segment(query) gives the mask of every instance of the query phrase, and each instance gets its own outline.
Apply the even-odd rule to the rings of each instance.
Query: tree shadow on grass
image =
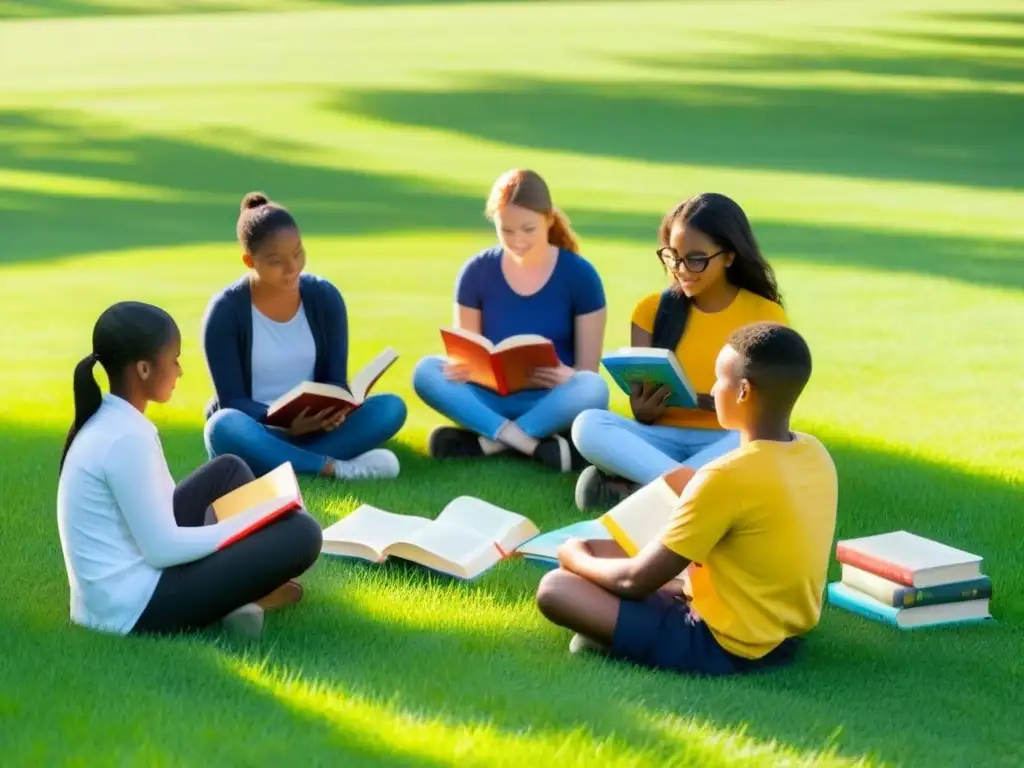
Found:
[[[0,264],[56,258],[121,249],[223,241],[226,253],[234,251],[234,225],[239,200],[246,191],[259,188],[292,208],[307,235],[355,235],[430,229],[479,230],[483,247],[494,237],[481,212],[487,183],[476,198],[412,176],[389,176],[269,158],[260,149],[282,154],[306,150],[253,135],[235,135],[236,146],[246,146],[246,153],[148,135],[126,135],[116,126],[76,123],[76,115],[12,111],[0,112],[0,166],[23,177],[0,194],[0,227],[8,235]],[[827,227],[756,221],[755,228],[768,257],[939,276],[981,285],[1024,288],[1024,265],[1017,243],[980,238],[932,237],[852,227]],[[638,243],[636,258],[654,259],[639,252],[642,243],[653,249],[661,209],[648,214],[572,206],[569,212],[584,241],[604,238]],[[452,117],[457,126],[471,114]],[[419,94],[408,94],[412,104],[419,103]],[[680,198],[696,190],[679,189]]]
[[[343,724],[310,725],[299,704],[278,710],[264,696],[280,676],[370,702],[386,701],[390,712],[434,722],[497,729],[503,738],[525,733],[578,738],[590,750],[601,744],[643,755],[661,765],[701,746],[706,736],[689,731],[691,721],[799,750],[833,749],[842,757],[870,755],[887,762],[1008,765],[1023,758],[1014,706],[1024,665],[1024,576],[1013,535],[1024,498],[1024,489],[901,455],[880,452],[825,434],[840,473],[839,539],[902,527],[980,553],[995,584],[993,625],[903,633],[828,608],[797,667],[770,675],[730,680],[701,680],[644,671],[625,664],[567,655],[568,633],[547,625],[534,610],[531,597],[542,571],[526,561],[508,561],[473,583],[456,582],[411,567],[362,565],[324,558],[305,578],[308,600],[287,616],[273,617],[255,663],[270,679],[253,692],[234,682],[239,665],[251,667],[244,651],[174,640],[122,647],[108,639],[66,639],[66,584],[53,521],[53,480],[61,436],[5,424],[0,430],[0,488],[7,503],[5,528],[20,535],[0,540],[0,552],[16,599],[0,609],[17,653],[31,653],[30,660],[4,659],[44,677],[17,677],[25,686],[60,675],[65,692],[88,691],[90,701],[113,701],[127,690],[139,700],[130,723],[95,720],[91,739],[77,743],[78,728],[70,716],[47,719],[46,737],[74,752],[130,739],[128,731],[154,734],[146,748],[167,749],[186,732],[149,703],[156,694],[199,697],[198,714],[226,724],[204,734],[226,751],[235,735],[227,724],[274,720],[266,735],[284,742],[308,739],[311,749],[332,748],[349,737]],[[416,457],[395,483],[350,486],[345,506],[406,498],[396,510],[435,514],[455,489],[530,513],[542,504],[544,529],[572,521],[564,479],[507,464],[463,466],[457,487],[434,481],[438,467]],[[161,430],[177,477],[203,458],[193,430]],[[323,488],[309,498],[310,509],[325,525],[345,512]],[[26,750],[41,730],[26,729],[19,746]],[[269,744],[260,734],[251,741],[254,749]]]
[[[831,174],[855,178],[922,181],[1016,190],[1024,171],[1017,126],[1024,124],[1024,99],[1015,94],[972,92],[905,92],[796,87],[688,83],[684,73],[677,82],[652,81],[588,83],[505,77],[467,79],[463,87],[447,91],[379,90],[341,96],[337,108],[400,124],[433,127],[515,145],[659,163],[706,164],[747,169]],[[683,63],[646,60],[651,67],[682,68]],[[700,68],[727,70],[730,64],[701,62]],[[846,66],[842,60],[828,59],[840,68]]]
[[[494,235],[482,213],[490,179],[481,181],[480,196],[470,196],[413,176],[385,175],[270,158],[268,154],[307,149],[232,129],[232,144],[247,151],[235,151],[150,135],[127,134],[116,124],[81,123],[82,114],[0,110],[0,168],[19,175],[12,187],[0,191],[0,226],[12,236],[0,257],[0,263],[72,256],[76,254],[136,247],[178,245],[222,240],[232,250],[239,201],[245,192],[259,189],[292,208],[306,234],[353,235],[418,230],[479,229],[486,245]],[[604,211],[590,210],[574,214],[574,224],[596,234],[648,232],[657,224],[653,217],[622,213],[610,217]]]

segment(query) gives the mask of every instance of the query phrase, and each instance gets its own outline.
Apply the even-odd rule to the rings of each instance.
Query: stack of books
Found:
[[[905,531],[897,531],[867,537],[838,541],[836,557],[841,565],[841,580],[828,585],[828,599],[831,604],[866,618],[906,629],[984,621],[992,618],[989,609],[993,583],[981,570],[981,557]]]

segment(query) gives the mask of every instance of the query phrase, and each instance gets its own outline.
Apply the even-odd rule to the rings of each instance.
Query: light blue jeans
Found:
[[[577,449],[584,458],[604,472],[645,485],[671,470],[684,466],[696,469],[738,447],[740,443],[739,432],[718,429],[704,429],[646,425],[605,410],[589,410],[580,414],[572,425],[572,437]]]
[[[347,460],[380,446],[400,430],[407,416],[406,404],[396,394],[377,394],[367,398],[362,406],[349,414],[345,421],[335,430],[296,438],[288,436],[283,430],[272,429],[236,409],[222,409],[215,412],[205,424],[204,441],[210,458],[226,454],[233,454],[244,460],[256,475],[260,476],[289,460],[298,474],[319,474],[328,458]]]
[[[542,439],[570,427],[577,415],[589,408],[608,408],[609,388],[599,373],[578,371],[569,381],[554,389],[523,390],[504,397],[476,384],[450,381],[444,374],[443,369],[446,359],[440,356],[431,356],[420,360],[413,372],[413,385],[418,396],[430,407],[459,425],[493,441],[507,422],[512,421],[527,435],[536,439]]]

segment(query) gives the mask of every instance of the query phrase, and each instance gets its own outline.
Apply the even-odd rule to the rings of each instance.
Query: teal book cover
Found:
[[[985,606],[964,602],[959,602],[912,608],[899,608],[885,604],[840,582],[833,582],[827,585],[828,602],[832,605],[864,618],[905,630],[974,623],[993,620],[987,609],[987,601],[975,601],[979,604],[985,602]]]
[[[697,408],[697,395],[675,357],[669,350],[640,348],[632,349],[627,348],[602,356],[602,363],[621,390],[628,396],[631,392],[631,384],[647,382],[659,386],[666,386],[673,392],[666,404],[670,407],[689,408]]]
[[[560,546],[570,538],[584,539],[611,539],[611,535],[603,525],[596,520],[585,520],[554,530],[543,533],[524,543],[515,551],[525,558],[546,567],[554,567],[558,566],[557,553]]]

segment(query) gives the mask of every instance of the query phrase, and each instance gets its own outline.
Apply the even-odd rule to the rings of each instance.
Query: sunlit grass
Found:
[[[1022,762],[1014,705],[1024,670],[1024,576],[1018,552],[1022,490],[1019,350],[1024,347],[1024,192],[1020,186],[1024,19],[1008,1],[971,6],[956,2],[368,3],[165,2],[0,3],[0,31],[0,282],[0,497],[5,501],[0,551],[12,597],[0,604],[6,647],[0,658],[0,740],[11,763],[235,763],[676,765],[906,763],[1013,765]],[[89,347],[94,318],[111,302],[128,298],[155,302],[172,311],[184,334],[184,376],[172,403],[152,410],[176,478],[202,461],[201,412],[210,390],[199,346],[199,323],[211,293],[241,273],[233,225],[242,193],[261,188],[291,207],[305,230],[311,269],[336,281],[348,302],[353,369],[389,344],[402,355],[381,385],[409,402],[409,421],[396,442],[404,470],[396,483],[345,486],[316,479],[304,484],[309,509],[325,526],[365,502],[402,512],[434,516],[453,496],[468,492],[525,513],[546,530],[576,519],[571,481],[509,459],[472,469],[431,463],[424,455],[426,432],[439,421],[411,393],[415,360],[438,349],[437,326],[450,319],[454,275],[465,258],[494,239],[481,210],[492,179],[512,165],[534,166],[547,178],[603,276],[609,299],[608,348],[626,343],[632,304],[664,283],[652,251],[659,217],[682,196],[710,188],[742,202],[780,279],[791,318],[812,344],[816,369],[796,420],[828,443],[840,470],[840,537],[904,526],[981,553],[996,583],[996,626],[903,635],[829,609],[801,664],[782,674],[742,680],[695,681],[567,655],[568,635],[542,621],[531,599],[541,571],[526,562],[508,562],[468,585],[394,565],[378,568],[325,559],[306,576],[307,602],[270,622],[259,647],[206,638],[132,642],[67,628],[67,586],[54,523],[55,464],[72,408],[70,372]]]

